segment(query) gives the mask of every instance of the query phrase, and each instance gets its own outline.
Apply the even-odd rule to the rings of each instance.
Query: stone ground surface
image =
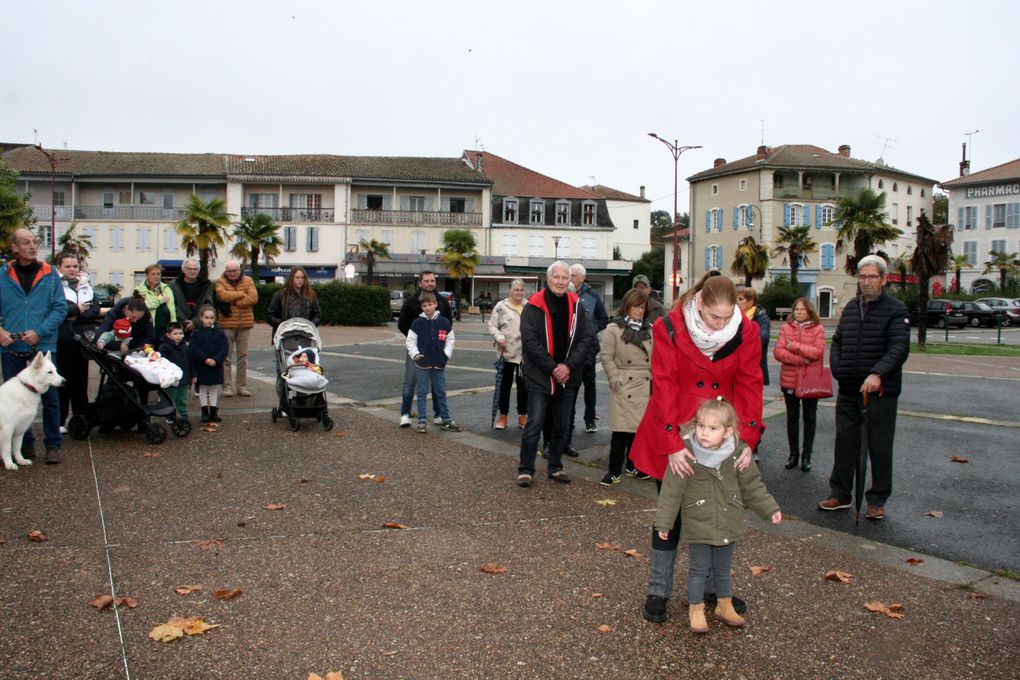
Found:
[[[919,555],[925,563],[906,566],[910,553],[792,520],[775,531],[755,521],[735,555],[736,588],[752,604],[747,627],[737,631],[712,623],[709,635],[688,634],[683,600],[686,557],[679,559],[677,591],[665,626],[641,619],[654,486],[629,480],[608,490],[596,484],[602,470],[567,462],[574,484],[557,486],[541,477],[530,490],[512,484],[516,462],[504,443],[472,434],[417,433],[394,427],[391,410],[331,406],[336,425],[331,433],[307,421],[296,434],[268,417],[272,392],[260,383],[253,398],[224,400],[222,430],[151,446],[140,435],[119,433],[65,442],[63,464],[0,473],[0,604],[4,613],[0,645],[0,678],[306,678],[309,672],[342,671],[345,678],[657,678],[708,674],[723,678],[838,677],[1014,678],[1020,657],[1020,601],[1014,583]],[[200,616],[221,627],[167,644],[147,639],[148,630],[174,616]],[[95,610],[87,601],[110,592],[139,600],[135,609]],[[865,602],[902,603],[902,621],[866,611]],[[344,342],[372,342],[382,331],[344,329]],[[823,580],[831,568],[854,574],[849,585]],[[235,599],[215,600],[212,590],[241,588]],[[490,562],[507,568],[504,574],[484,574],[479,567]],[[31,530],[42,530],[50,539],[38,544],[26,538]],[[183,597],[173,587],[193,584],[204,589]],[[219,538],[223,544],[207,551],[196,542]],[[752,577],[751,565],[770,566],[771,571]],[[360,473],[383,476],[384,482],[358,479]],[[608,541],[623,550],[597,549]],[[408,529],[384,529],[392,521]]]

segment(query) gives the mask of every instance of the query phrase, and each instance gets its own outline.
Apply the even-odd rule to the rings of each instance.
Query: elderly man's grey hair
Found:
[[[584,266],[580,264],[571,264],[570,267],[570,274],[579,274],[582,278],[586,278],[586,270]]]
[[[512,288],[516,286],[526,287],[525,283],[522,279],[518,278],[511,281],[510,286]]]
[[[189,257],[182,261],[182,269],[184,265],[191,265],[200,266],[200,262],[198,258],[194,257]]]
[[[570,269],[570,265],[564,261],[560,260],[556,260],[548,266],[547,271],[547,278],[552,276],[553,271],[557,269],[566,269],[569,275]]]
[[[857,264],[858,273],[864,266],[872,265],[877,267],[880,275],[885,275],[888,270],[888,263],[882,258],[874,254],[863,257]]]

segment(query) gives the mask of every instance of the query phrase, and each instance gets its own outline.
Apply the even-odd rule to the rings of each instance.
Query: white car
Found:
[[[990,297],[977,299],[976,302],[983,303],[1003,314],[1002,321],[1002,326],[1020,325],[1020,300],[1011,300],[1006,298]]]

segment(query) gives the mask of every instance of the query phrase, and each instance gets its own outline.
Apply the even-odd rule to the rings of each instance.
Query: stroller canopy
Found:
[[[321,349],[321,339],[316,327],[311,321],[299,317],[295,317],[281,322],[277,328],[273,340],[273,344],[278,350],[282,348],[283,342],[286,338],[295,337],[300,337],[307,338],[309,342],[308,346],[314,347],[316,350]]]

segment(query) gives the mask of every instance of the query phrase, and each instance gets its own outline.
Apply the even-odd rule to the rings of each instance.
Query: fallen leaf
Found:
[[[980,600],[987,599],[988,596],[984,593],[979,592],[975,591],[970,591],[968,594],[971,599]]]
[[[622,552],[628,557],[640,558],[644,555],[636,549],[630,549]]]
[[[145,458],[153,458],[153,459],[162,457],[161,456],[161,454],[156,452],[148,452],[150,453],[146,453],[142,456]]]
[[[605,506],[612,506],[617,504],[617,501],[613,499],[600,499],[595,501],[598,504]]]
[[[606,596],[602,593],[591,593],[591,597],[594,598],[603,598]]]
[[[121,606],[133,609],[138,606],[138,601],[136,598],[123,596],[114,598],[114,602],[115,606],[121,607]]]
[[[263,508],[266,510],[272,511],[285,509],[287,506],[286,504],[278,503],[271,503],[263,506]]]
[[[4,545],[6,541],[4,539],[0,539],[0,545]]]
[[[100,610],[107,608],[114,602],[114,598],[110,595],[100,595],[89,601],[88,604]]]
[[[300,478],[298,481],[298,483],[303,483],[301,484],[308,483],[308,479],[304,478]]]
[[[216,538],[212,538],[204,540],[200,541],[197,541],[196,544],[200,549],[207,550],[214,550],[224,545],[224,540]]]
[[[365,480],[371,480],[376,478],[376,474],[365,473],[364,474],[360,474],[358,475],[358,479]]]
[[[924,514],[936,518],[942,518],[944,514],[943,511],[932,510]]]
[[[184,596],[192,593],[200,591],[203,589],[203,585],[186,585],[182,586],[178,586],[174,588],[175,592],[180,595]]]
[[[771,570],[772,566],[751,566],[750,568],[752,575],[756,576],[762,574]]]
[[[45,542],[49,539],[42,531],[38,530],[33,530],[28,533],[27,537],[29,541],[36,542]]]
[[[502,566],[498,565],[494,563],[488,563],[481,566],[480,569],[483,572],[493,574],[502,574],[507,572],[509,568]]]
[[[886,607],[883,602],[876,601],[872,602],[865,603],[864,607],[869,611],[876,613],[880,613],[885,611]]]
[[[307,680],[323,680],[322,676],[319,675],[315,673],[309,673]]]
[[[605,542],[607,543],[600,543],[596,545],[597,549],[604,550],[610,550],[614,551],[621,550],[621,545]]]
[[[218,600],[230,600],[242,594],[242,590],[235,588],[233,589],[225,589],[213,591],[212,596]]]
[[[334,436],[338,438],[342,438],[346,436],[346,432],[344,431],[337,431]]]
[[[846,572],[835,570],[831,570],[825,573],[824,579],[832,581],[839,581],[843,583],[850,583],[853,578],[852,574]]]
[[[901,611],[903,605],[899,603],[894,603],[887,606],[878,600],[873,602],[865,603],[865,608],[874,613],[881,613],[891,618],[901,620],[905,617]]]
[[[407,529],[408,527],[402,524],[393,522],[383,524],[383,528],[394,529]]]
[[[166,624],[180,628],[184,633],[190,636],[200,635],[209,630],[220,627],[218,624],[207,624],[204,619],[197,617],[173,617]]]
[[[924,560],[920,558],[908,558],[904,561],[911,566],[915,566],[924,562]]]
[[[380,476],[375,479],[376,484],[377,483],[382,483],[385,481],[385,477],[384,476]]]
[[[387,651],[382,654],[383,656],[388,657],[393,656],[399,653],[399,650],[390,650],[392,651]]]
[[[324,680],[343,680],[342,672],[336,671],[338,672],[331,672],[327,673]]]
[[[835,661],[836,659],[836,655],[830,655],[829,660],[831,662]]]
[[[218,471],[212,475],[212,478],[218,479],[222,479],[223,475],[222,471]]]
[[[201,427],[201,431],[205,432],[214,433],[219,433],[219,427],[214,424],[208,424]]]
[[[968,463],[970,462],[969,458],[961,456],[955,455],[950,458],[951,462],[960,463]]]
[[[153,640],[168,643],[183,637],[184,633],[182,629],[178,627],[166,624],[161,624],[151,629],[147,636]]]
[[[598,626],[597,630],[603,633],[607,633],[612,631],[612,629],[609,625],[603,624],[599,626]]]

